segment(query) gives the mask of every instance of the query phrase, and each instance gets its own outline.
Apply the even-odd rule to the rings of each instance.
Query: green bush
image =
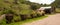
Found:
[[[38,17],[37,16],[37,15],[36,11],[34,11],[32,10],[31,14],[30,14],[32,18]]]
[[[0,25],[6,25],[6,20],[4,19],[0,21]]]
[[[45,13],[42,9],[41,11],[37,11],[38,16],[44,16]]]
[[[11,10],[7,10],[3,11],[3,14],[8,14],[9,13],[13,14],[15,13]]]
[[[17,22],[21,21],[21,20],[20,16],[16,16],[16,14],[13,18],[13,22]]]

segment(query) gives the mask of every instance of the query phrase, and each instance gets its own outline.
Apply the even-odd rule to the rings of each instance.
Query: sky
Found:
[[[29,1],[41,4],[41,3],[44,4],[50,4],[56,0],[29,0]]]

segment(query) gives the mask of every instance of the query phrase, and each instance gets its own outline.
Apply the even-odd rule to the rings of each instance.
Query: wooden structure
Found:
[[[40,11],[44,11],[45,13],[46,14],[50,14],[56,10],[50,6],[47,7],[42,7],[37,10]]]
[[[6,23],[11,23],[13,18],[13,14],[7,14],[5,15]]]

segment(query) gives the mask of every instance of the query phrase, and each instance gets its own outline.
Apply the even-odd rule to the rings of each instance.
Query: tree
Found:
[[[50,5],[57,7],[59,7],[60,5],[60,0],[56,0]]]

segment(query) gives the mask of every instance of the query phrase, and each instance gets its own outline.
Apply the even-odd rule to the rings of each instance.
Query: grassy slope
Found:
[[[47,17],[48,16],[41,16],[43,17],[32,18],[34,19],[29,19],[22,21],[14,23],[8,24],[6,25],[21,25],[28,22],[32,22],[35,21],[40,20]]]

